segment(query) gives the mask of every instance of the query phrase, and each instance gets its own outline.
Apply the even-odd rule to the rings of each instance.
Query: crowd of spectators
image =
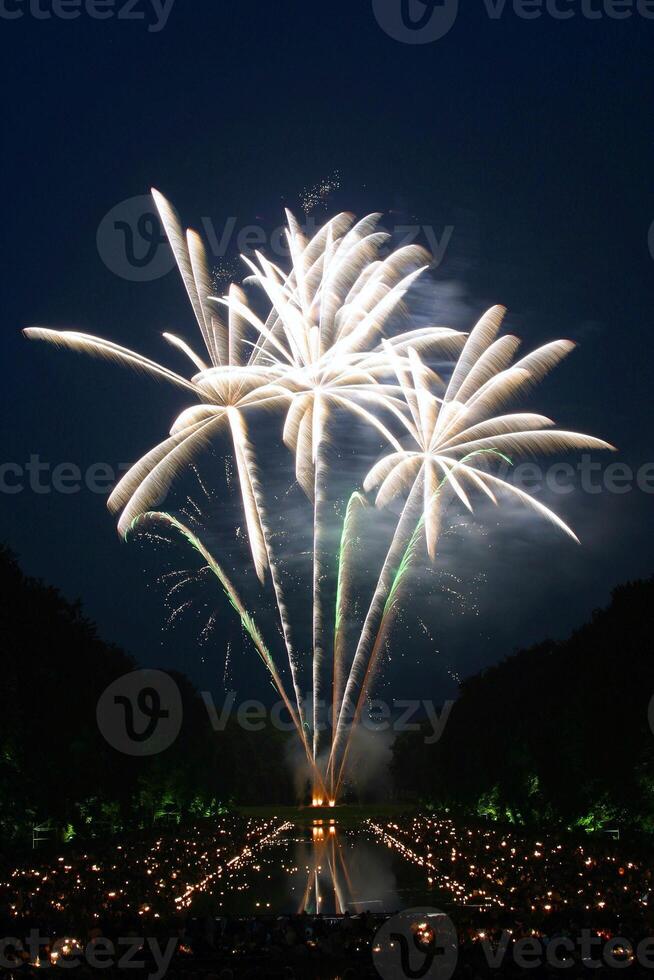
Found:
[[[1,975],[32,978],[45,968],[78,965],[70,974],[81,977],[123,975],[169,977],[249,978],[339,980],[377,976],[374,965],[379,929],[395,910],[375,914],[359,906],[341,915],[277,914],[275,908],[250,915],[235,914],[231,897],[263,863],[262,855],[277,861],[272,845],[280,844],[291,826],[280,819],[256,820],[229,815],[208,824],[151,838],[108,843],[89,852],[67,851],[5,870],[0,883]],[[628,977],[654,976],[654,904],[650,863],[638,850],[604,837],[573,838],[563,833],[537,834],[487,824],[476,826],[424,815],[369,822],[358,830],[413,864],[424,879],[430,905],[442,911],[455,929],[457,954],[453,977],[474,980],[504,976],[602,978],[624,969]],[[26,940],[33,929],[43,941],[36,949]]]

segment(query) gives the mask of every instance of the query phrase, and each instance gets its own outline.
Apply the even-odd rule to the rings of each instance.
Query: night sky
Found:
[[[507,4],[501,17],[490,19],[482,2],[467,2],[447,35],[429,44],[400,43],[381,28],[370,1],[225,3],[221,0],[176,0],[164,28],[157,31],[151,6],[140,0],[146,19],[39,19],[15,3],[24,16],[0,22],[3,84],[3,362],[5,366],[2,461],[23,467],[35,453],[48,465],[132,463],[166,434],[185,396],[114,365],[26,341],[19,331],[31,324],[75,328],[109,338],[181,369],[183,361],[159,337],[167,328],[195,340],[195,324],[176,271],[149,281],[131,281],[109,270],[96,241],[102,220],[117,204],[157,187],[174,202],[187,225],[209,216],[219,238],[230,219],[235,229],[225,253],[211,263],[239,269],[235,234],[246,225],[279,226],[286,205],[302,216],[301,193],[337,173],[339,186],[314,216],[322,220],[335,210],[384,211],[387,225],[415,223],[452,236],[435,277],[434,302],[454,326],[467,330],[490,304],[508,306],[507,328],[523,337],[526,349],[562,336],[581,346],[530,398],[533,410],[553,415],[559,424],[606,438],[620,449],[611,459],[638,468],[652,459],[654,267],[647,238],[654,216],[653,21],[642,17],[585,19],[578,2],[573,19],[523,19]],[[481,510],[466,540],[442,555],[445,569],[463,581],[464,609],[442,598],[420,604],[421,626],[406,615],[395,633],[393,660],[385,675],[399,697],[449,695],[455,674],[464,675],[548,634],[562,637],[606,601],[614,584],[652,574],[652,495],[641,492],[587,494],[578,487],[573,495],[546,498],[580,535],[581,549],[539,521]],[[120,643],[143,664],[183,667],[197,683],[221,689],[226,636],[237,637],[228,686],[265,691],[262,670],[239,640],[227,605],[217,598],[218,634],[197,652],[198,616],[167,630],[157,553],[120,541],[100,493],[38,493],[27,485],[20,493],[0,493],[0,536],[18,555],[25,570],[81,600],[105,639]],[[18,477],[4,468],[8,485]]]

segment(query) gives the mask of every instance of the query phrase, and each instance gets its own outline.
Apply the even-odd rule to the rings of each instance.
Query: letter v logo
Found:
[[[395,40],[410,44],[424,44],[431,43],[445,36],[452,28],[458,14],[459,0],[373,0],[373,10],[378,23],[387,34]]]

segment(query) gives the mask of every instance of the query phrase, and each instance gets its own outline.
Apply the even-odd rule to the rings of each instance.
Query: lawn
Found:
[[[378,804],[347,804],[334,807],[288,806],[278,805],[243,806],[234,808],[240,815],[266,819],[277,817],[290,821],[299,826],[309,826],[316,820],[328,821],[333,820],[346,829],[359,827],[365,819],[372,818],[387,820],[400,815],[414,812],[418,807],[401,803]]]

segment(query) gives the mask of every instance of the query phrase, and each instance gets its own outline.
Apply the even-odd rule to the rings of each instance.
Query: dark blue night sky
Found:
[[[127,280],[109,269],[95,241],[103,218],[113,207],[156,186],[170,198],[190,226],[206,217],[218,235],[233,226],[234,232],[213,264],[239,268],[235,235],[248,224],[274,229],[287,205],[301,214],[301,192],[339,173],[328,208],[386,212],[386,223],[427,225],[439,237],[452,228],[434,292],[455,326],[467,329],[487,306],[501,302],[509,308],[507,324],[530,347],[563,336],[579,341],[580,348],[532,397],[534,410],[553,414],[561,425],[603,436],[620,448],[616,459],[637,470],[652,459],[654,264],[648,240],[654,216],[654,131],[652,58],[654,23],[636,10],[625,20],[608,16],[600,0],[589,6],[603,14],[593,20],[583,15],[581,2],[559,5],[575,11],[575,17],[525,19],[508,3],[494,19],[482,1],[467,2],[446,36],[426,44],[402,43],[383,30],[369,0],[227,3],[222,0],[175,0],[160,31],[152,3],[138,0],[145,19],[38,18],[17,0],[6,0],[0,22],[3,86],[3,414],[2,463],[23,467],[36,454],[50,466],[130,463],[165,435],[184,397],[112,365],[27,342],[19,331],[30,324],[76,328],[104,336],[182,367],[158,336],[168,328],[192,338],[194,322],[175,271],[149,282]],[[451,690],[453,672],[464,675],[546,635],[563,636],[606,601],[614,584],[652,573],[652,495],[641,491],[591,494],[578,490],[551,502],[580,534],[582,549],[534,522],[494,521],[487,534],[449,557],[453,571],[467,583],[482,572],[476,599],[460,618],[443,602],[424,603],[419,612],[434,639],[406,616],[396,633],[397,654],[385,672],[401,696],[443,696]],[[104,637],[125,647],[144,664],[182,667],[200,684],[221,688],[226,636],[237,633],[223,604],[214,641],[197,653],[195,619],[163,632],[166,613],[156,580],[157,556],[119,540],[101,494],[37,492],[27,485],[20,493],[0,493],[0,536],[18,555],[25,569],[82,602]],[[245,668],[237,645],[230,683],[243,691],[259,668]],[[400,0],[376,4],[390,16]],[[4,466],[5,487],[19,478]]]

